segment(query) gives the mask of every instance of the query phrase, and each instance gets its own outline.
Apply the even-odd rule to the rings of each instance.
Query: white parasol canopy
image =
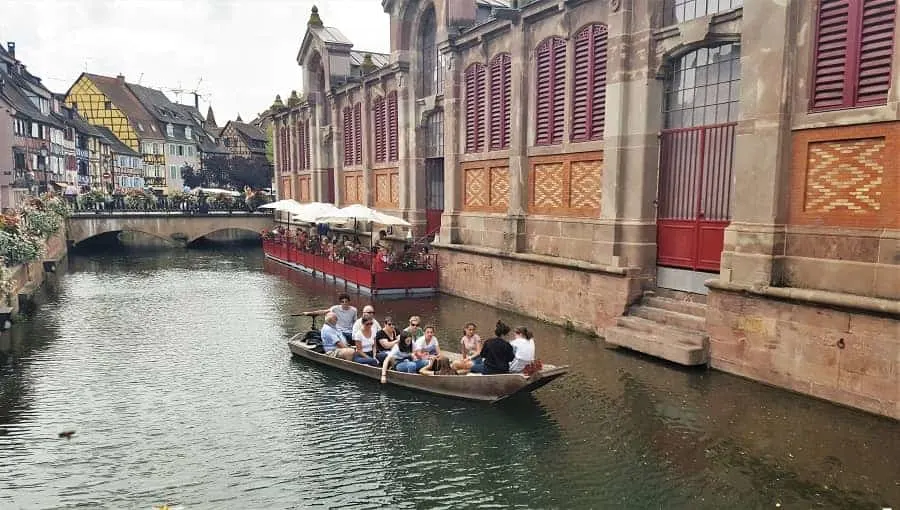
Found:
[[[299,206],[291,210],[293,214],[292,221],[308,223],[315,223],[320,217],[336,213],[340,210],[331,203],[312,202],[311,203],[299,204]]]
[[[303,205],[295,200],[291,199],[284,199],[262,205],[257,209],[273,209],[277,211],[284,211],[293,212]]]
[[[329,213],[323,214],[316,219],[317,222],[322,223],[336,224],[345,223],[350,220],[354,220],[362,222],[370,222],[381,225],[390,226],[412,226],[408,221],[398,217],[384,214],[359,204],[354,204]]]
[[[201,191],[204,193],[216,195],[220,194],[224,194],[234,196],[239,196],[242,194],[236,191],[217,188],[199,188],[199,187],[192,190],[192,193],[197,193]]]

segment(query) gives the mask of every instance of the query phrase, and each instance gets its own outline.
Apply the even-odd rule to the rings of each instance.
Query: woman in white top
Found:
[[[416,340],[413,349],[415,359],[422,360],[440,356],[440,351],[438,339],[434,335],[434,326],[427,326],[424,330],[424,335]]]
[[[535,345],[532,334],[526,327],[516,327],[514,330],[515,338],[510,343],[513,348],[515,357],[510,363],[509,368],[509,373],[522,373],[528,365],[534,361],[535,357]]]
[[[375,341],[376,330],[373,326],[374,319],[370,318],[364,318],[361,329],[353,335],[356,351],[353,356],[353,361],[358,363],[365,364],[372,366],[378,366],[379,364],[375,357],[376,350]]]

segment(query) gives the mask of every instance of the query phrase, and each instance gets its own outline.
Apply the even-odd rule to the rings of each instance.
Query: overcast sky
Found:
[[[0,42],[16,41],[16,56],[54,92],[65,92],[82,71],[112,76],[125,74],[127,81],[161,89],[174,100],[178,97],[165,88],[194,90],[200,80],[201,111],[205,113],[207,104],[212,104],[219,125],[239,114],[246,122],[268,107],[278,92],[284,99],[291,89],[301,90],[301,73],[295,59],[304,34],[312,5],[316,4],[325,25],[339,28],[354,44],[354,49],[381,52],[389,51],[389,18],[377,0],[0,0]],[[179,101],[192,104],[193,96],[184,93]]]

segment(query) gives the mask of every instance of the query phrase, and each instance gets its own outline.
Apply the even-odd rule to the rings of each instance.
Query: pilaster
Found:
[[[510,115],[509,182],[509,202],[506,231],[503,244],[505,251],[521,252],[526,250],[525,216],[527,211],[529,162],[527,153],[528,141],[528,121],[532,116],[533,99],[528,88],[528,76],[532,66],[525,28],[520,19],[510,32],[511,84],[511,105],[515,106]]]
[[[332,111],[331,115],[333,127],[332,132],[331,146],[333,174],[333,181],[331,185],[334,190],[335,203],[339,203],[342,198],[339,194],[342,188],[338,185],[341,180],[341,176],[343,171],[344,157],[344,137],[348,135],[342,130],[344,125],[342,116],[340,116],[340,105],[332,95],[330,101]],[[323,177],[327,180],[327,170]],[[322,202],[326,201],[324,196]]]
[[[452,46],[446,49],[444,55],[444,61],[450,63],[444,74],[444,140],[444,210],[442,214],[440,240],[459,244],[459,212],[462,202],[462,192],[459,157],[460,148],[460,121],[462,104],[460,94],[461,72],[460,55]]]

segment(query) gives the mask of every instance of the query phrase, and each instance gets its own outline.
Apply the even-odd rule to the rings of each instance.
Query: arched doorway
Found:
[[[739,100],[740,70],[740,46],[737,42],[719,46],[697,49],[678,58],[672,64],[666,77],[665,126],[660,138],[660,170],[658,194],[657,237],[659,266],[697,272],[719,272],[724,232],[730,221],[733,190],[733,164]]]

